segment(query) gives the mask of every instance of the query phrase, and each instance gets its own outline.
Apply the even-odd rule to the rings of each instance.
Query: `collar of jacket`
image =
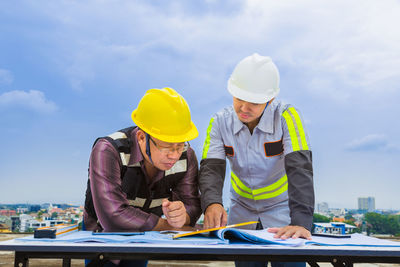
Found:
[[[140,167],[140,162],[144,159],[139,146],[136,136],[136,134],[138,130],[138,127],[131,132],[131,136],[126,137],[129,138],[131,141],[131,155],[130,157],[128,166],[135,167]]]
[[[257,126],[254,128],[257,128],[262,131],[266,133],[273,133],[274,122],[274,118],[275,102],[277,101],[272,101],[267,107],[264,111]],[[244,127],[246,127],[244,123],[240,121],[234,109],[233,108],[234,118],[234,123],[233,127],[234,131],[234,134],[236,134]]]

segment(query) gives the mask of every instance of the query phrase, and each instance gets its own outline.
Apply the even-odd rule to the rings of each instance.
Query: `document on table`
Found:
[[[274,238],[274,234],[267,231],[267,229],[261,230],[250,230],[229,228],[216,231],[216,236],[220,239],[225,240],[227,239],[233,241],[257,244],[272,245],[295,246],[309,245],[332,246],[354,246],[377,247],[400,247],[400,242],[390,241],[362,235],[363,234],[352,234],[350,238],[339,239],[328,237],[312,237],[312,240],[308,240],[300,238],[294,239],[290,238],[285,240]]]
[[[78,243],[85,242],[114,243],[144,243],[167,244],[185,244],[208,245],[214,245],[234,243],[266,245],[277,245],[295,247],[307,245],[332,246],[350,246],[373,247],[400,247],[400,242],[379,239],[358,234],[352,234],[350,238],[341,239],[325,237],[312,237],[312,240],[306,240],[301,238],[293,239],[286,239],[286,240],[274,238],[274,234],[270,233],[266,230],[250,230],[231,228],[227,228],[212,232],[212,236],[207,237],[202,235],[185,237],[173,239],[173,235],[177,233],[186,233],[184,232],[168,232],[165,234],[155,231],[146,232],[139,235],[126,235],[126,233],[120,235],[116,234],[110,235],[94,235],[89,231],[81,231],[53,239],[49,238],[45,238],[37,239],[32,236],[15,239],[21,241],[68,242]]]
[[[123,233],[120,235],[116,234],[104,235],[94,234],[90,231],[79,231],[71,234],[53,239],[49,238],[42,238],[38,239],[31,236],[15,239],[21,241],[26,241],[59,242],[67,242],[78,243],[87,242],[110,243],[154,243],[163,244],[167,243],[182,244],[193,244],[204,245],[223,244],[227,244],[230,242],[227,240],[223,240],[216,238],[211,238],[198,236],[188,237],[184,239],[177,240],[173,240],[172,235],[174,234],[163,234],[159,232],[155,231],[144,232],[144,234],[127,235],[127,233]]]

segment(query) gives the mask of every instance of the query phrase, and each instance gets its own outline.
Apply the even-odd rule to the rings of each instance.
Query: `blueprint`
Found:
[[[295,247],[299,247],[307,245],[330,246],[349,246],[372,247],[400,247],[400,242],[385,240],[366,236],[359,234],[352,234],[350,238],[313,237],[312,240],[308,240],[300,238],[294,239],[286,239],[286,240],[274,238],[274,234],[270,233],[266,230],[250,230],[231,228],[227,228],[212,232],[209,236],[201,235],[190,236],[173,239],[173,234],[186,232],[163,233],[156,231],[151,231],[140,234],[134,234],[130,235],[126,233],[100,234],[94,234],[89,231],[81,231],[73,233],[53,239],[47,238],[35,238],[31,236],[15,239],[19,241],[70,242],[78,243],[85,242],[112,243],[140,243],[175,244],[183,244],[214,245],[234,243],[248,244],[269,245],[277,245]]]
[[[78,243],[87,242],[110,243],[153,243],[162,244],[166,243],[183,244],[195,244],[202,245],[223,244],[227,244],[230,242],[227,240],[223,240],[216,238],[210,238],[206,237],[198,236],[189,237],[176,240],[172,240],[172,234],[163,234],[157,231],[152,231],[142,233],[144,234],[139,234],[130,235],[126,233],[101,235],[94,233],[90,231],[79,231],[53,239],[49,238],[42,238],[38,239],[31,236],[15,239],[21,241],[33,241],[56,242],[69,242]]]
[[[352,234],[350,238],[343,238],[321,237],[313,236],[312,240],[308,240],[300,238],[294,239],[290,238],[285,240],[273,238],[274,233],[269,233],[266,229],[262,230],[250,230],[231,228],[219,230],[214,233],[219,239],[224,240],[228,239],[229,240],[239,242],[244,242],[256,244],[294,246],[312,245],[327,246],[352,246],[375,247],[400,247],[400,242],[390,241],[362,235],[363,234]]]

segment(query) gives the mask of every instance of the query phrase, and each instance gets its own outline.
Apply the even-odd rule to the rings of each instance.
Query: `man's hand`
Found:
[[[166,199],[163,199],[162,203],[162,207],[163,213],[165,216],[169,225],[170,225],[174,228],[180,228],[186,224],[190,222],[187,222],[187,221],[189,217],[186,212],[186,209],[182,201],[174,201],[172,202]]]
[[[294,238],[292,239],[300,238],[304,238],[310,240],[311,240],[311,234],[308,230],[301,226],[293,226],[289,225],[284,227],[278,228],[268,228],[268,232],[273,233],[275,233],[274,238],[279,238],[283,239]]]
[[[226,226],[227,222],[227,214],[225,210],[221,204],[215,203],[208,206],[205,212],[204,220],[204,224],[203,228],[206,229],[224,226]]]

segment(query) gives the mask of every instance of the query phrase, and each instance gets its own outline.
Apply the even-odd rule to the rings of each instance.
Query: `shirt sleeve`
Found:
[[[282,118],[283,138],[284,154],[286,155],[290,153],[295,151],[306,150],[311,150],[310,143],[309,145],[309,140],[303,121],[299,112],[293,107],[288,107],[282,114]]]
[[[306,133],[304,125],[298,111],[294,107],[290,107],[282,113],[283,142],[285,158],[285,169],[288,179],[288,187],[289,205],[291,221],[290,225],[297,225],[302,226],[309,230],[311,230],[315,202],[313,180],[312,156],[308,137]]]
[[[95,145],[91,153],[89,169],[89,176],[94,206],[99,221],[105,232],[124,231],[148,231],[153,229],[157,224],[159,217],[153,214],[145,212],[129,205],[126,195],[122,190],[121,167],[120,158],[118,153],[110,142],[104,139],[100,139]]]
[[[190,225],[194,226],[201,214],[200,201],[198,182],[198,162],[195,154],[193,149],[189,148],[187,152],[187,163],[188,161],[187,171],[184,177],[177,185],[175,189],[177,195],[177,199],[181,200],[185,204],[186,211],[190,218]]]
[[[206,137],[203,148],[202,159],[211,158],[221,159],[225,160],[225,152],[223,140],[221,134],[220,127],[217,114],[216,116],[215,114],[211,119],[209,125],[207,129]]]
[[[222,191],[224,182],[226,167],[226,163],[224,145],[218,122],[218,118],[215,114],[211,119],[208,127],[203,149],[202,158],[200,166],[199,179],[199,183],[201,194],[201,205],[204,213],[209,205],[216,203],[223,204],[222,199]]]

